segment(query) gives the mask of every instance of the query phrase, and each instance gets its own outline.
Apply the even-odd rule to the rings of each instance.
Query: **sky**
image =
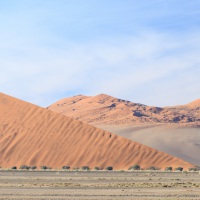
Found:
[[[154,106],[164,106],[186,104],[200,97],[200,0],[87,0],[34,0],[30,1],[24,0],[0,0],[0,91],[7,94],[44,107],[49,105],[60,99],[81,94],[91,96],[104,93],[119,98]]]

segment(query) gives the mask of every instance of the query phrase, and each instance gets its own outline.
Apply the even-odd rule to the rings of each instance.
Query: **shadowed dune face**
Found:
[[[72,167],[79,167],[87,165],[93,168],[94,166],[105,167],[110,165],[117,169],[125,169],[134,164],[138,164],[145,168],[152,166],[156,166],[162,168],[168,166],[176,167],[181,166],[185,168],[192,167],[194,166],[180,159],[132,141],[110,133],[81,122],[53,112],[49,110],[45,109],[0,93],[0,165],[3,167],[10,167],[14,165],[19,166],[23,164],[40,166],[41,165],[46,165],[55,168],[59,168],[64,165],[69,165]]]
[[[118,125],[131,126],[135,124],[144,123],[156,124],[157,123],[178,123],[184,126],[191,126],[195,127],[200,126],[200,100],[197,100],[189,104],[182,106],[164,107],[164,108],[149,106],[120,99],[115,98],[105,94],[101,94],[96,96],[90,97],[83,96],[81,95],[69,98],[63,99],[48,107],[50,110],[67,115],[68,116],[96,126],[101,124],[108,125]]]

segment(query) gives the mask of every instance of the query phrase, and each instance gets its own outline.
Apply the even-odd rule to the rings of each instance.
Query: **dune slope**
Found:
[[[181,106],[166,107],[162,107],[147,106],[142,104],[130,102],[130,101],[120,99],[104,94],[99,95],[90,97],[80,95],[69,98],[63,99],[55,103],[47,108],[56,112],[64,114],[68,116],[96,126],[100,124],[106,125],[122,125],[129,126],[137,124],[146,123],[153,124],[160,123],[178,123],[182,125],[189,126],[200,126],[200,99],[188,104]]]
[[[134,164],[138,164],[145,168],[152,166],[156,166],[162,168],[168,166],[176,167],[181,166],[185,168],[192,167],[194,166],[180,159],[146,146],[142,145],[138,143],[99,129],[92,126],[65,116],[23,101],[17,99],[1,93],[0,94],[0,166],[5,167],[10,167],[14,165],[19,166],[23,164],[30,165],[46,165],[55,168],[59,168],[64,165],[69,165],[72,167],[80,167],[86,165],[93,167],[97,166],[101,167],[112,166],[116,169],[125,169]]]

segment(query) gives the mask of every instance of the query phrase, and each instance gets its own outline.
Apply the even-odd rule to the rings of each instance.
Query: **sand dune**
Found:
[[[49,109],[83,121],[105,130],[109,131],[132,140],[136,141],[151,147],[181,158],[196,165],[200,165],[200,160],[198,154],[200,151],[200,146],[198,141],[200,141],[200,99],[194,101],[188,104],[184,105],[159,108],[161,107],[154,107],[119,99],[103,94],[92,97],[87,97],[81,95],[61,100],[49,107]]]
[[[101,94],[96,96],[88,97],[80,95],[78,96],[63,99],[55,103],[47,108],[56,112],[64,114],[68,116],[96,126],[100,124],[109,125],[118,125],[131,126],[135,124],[144,123],[154,124],[157,123],[178,123],[185,126],[191,126],[195,127],[200,126],[200,100],[197,100],[189,104],[182,106],[165,107],[161,108],[161,107],[148,106],[138,103],[134,103],[129,101],[116,98],[103,94]]]
[[[200,105],[200,99],[198,99],[194,101],[185,105],[179,106],[180,107],[187,107],[191,109],[197,109],[197,107],[199,111]]]
[[[64,165],[69,165],[72,167],[79,167],[86,165],[92,167],[96,166],[103,167],[110,165],[117,169],[125,169],[134,164],[138,164],[145,168],[152,166],[156,166],[162,168],[166,166],[176,167],[181,166],[185,168],[192,167],[194,166],[180,159],[154,149],[94,127],[92,126],[51,111],[0,93],[0,166],[5,167],[10,167],[14,165],[19,166],[23,164],[30,165],[46,165],[55,168],[59,168]]]

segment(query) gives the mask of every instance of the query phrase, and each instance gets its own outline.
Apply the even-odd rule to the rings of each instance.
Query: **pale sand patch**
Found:
[[[200,166],[200,159],[199,155],[200,149],[200,128],[177,127],[173,126],[158,126],[154,127],[146,126],[125,127],[119,126],[108,126],[102,125],[101,128],[119,135],[138,142],[151,147],[167,153],[180,158],[196,165]]]

